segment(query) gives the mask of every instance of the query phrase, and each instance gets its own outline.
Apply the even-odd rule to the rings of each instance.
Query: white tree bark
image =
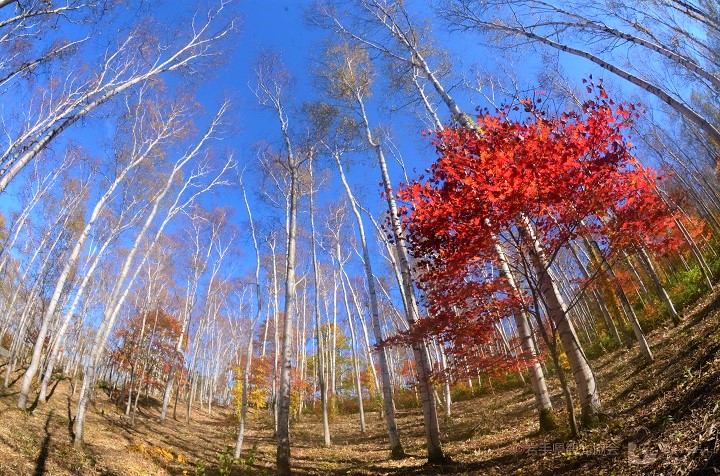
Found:
[[[39,366],[45,339],[51,319],[55,312],[67,280],[71,272],[77,267],[81,252],[84,248],[86,240],[116,189],[122,184],[129,173],[148,158],[159,145],[172,136],[173,117],[168,121],[162,124],[156,134],[142,148],[137,155],[133,155],[129,163],[123,168],[96,203],[85,227],[77,238],[72,250],[69,255],[57,280],[54,290],[41,321],[41,325],[35,343],[31,361],[24,375],[18,403],[19,409],[25,409],[30,386]],[[142,103],[142,93],[138,102]]]
[[[170,191],[176,179],[188,163],[199,158],[201,152],[214,134],[227,107],[225,102],[211,124],[202,139],[179,159],[175,163],[162,188],[153,199],[153,206],[127,255],[105,308],[100,326],[96,334],[84,376],[74,424],[74,446],[81,446],[83,439],[85,415],[96,376],[98,365],[114,323],[134,281],[148,256],[146,252],[139,263],[134,263],[134,258],[139,249],[143,239],[154,219],[164,198]],[[201,187],[197,182],[210,171],[201,169],[196,172],[188,174],[165,215],[147,249],[151,250],[160,237],[166,225],[175,215],[189,206],[202,194],[221,182],[221,178],[230,167],[233,159],[229,159],[210,182]],[[134,273],[127,280],[132,264],[136,264]],[[183,197],[188,189],[195,191],[188,197]]]
[[[132,48],[139,31],[131,32],[117,50],[106,54],[106,59],[94,81],[84,83],[79,90],[72,91],[67,101],[55,109],[51,117],[43,117],[36,125],[25,132],[0,156],[0,194],[4,191],[12,179],[62,132],[86,116],[95,109],[117,95],[135,86],[167,72],[178,70],[199,60],[213,55],[212,47],[233,28],[233,23],[216,31],[213,26],[223,13],[226,4],[222,2],[218,8],[208,13],[205,24],[195,25],[187,41],[165,57],[165,48],[161,48],[156,60],[145,70],[139,69],[137,64],[148,64],[148,61],[140,61],[132,54],[126,56],[127,50]]]
[[[328,406],[327,383],[325,373],[325,348],[320,311],[319,269],[317,256],[314,199],[314,193],[313,158],[310,156],[309,167],[311,181],[309,197],[311,234],[312,259],[313,267],[314,297],[313,308],[315,319],[315,329],[316,347],[317,371],[318,386],[320,387],[321,407],[323,422],[323,431],[324,443],[326,447],[331,445],[331,438],[329,425]]]
[[[242,377],[243,379],[243,386],[241,398],[241,412],[237,438],[234,453],[234,458],[239,458],[241,454],[243,442],[246,420],[247,403],[252,365],[254,335],[254,331],[260,318],[262,302],[260,280],[260,272],[261,268],[260,253],[256,232],[251,210],[244,187],[240,179],[240,185],[249,219],[251,234],[256,257],[255,270],[255,283],[256,311],[250,330],[246,352],[246,359]]]
[[[534,235],[528,222],[520,227],[521,236],[527,241],[531,259],[531,263],[534,268],[537,281],[538,291],[548,315],[553,321],[557,329],[577,386],[580,398],[581,408],[581,420],[584,425],[592,425],[599,416],[601,411],[601,406],[598,388],[589,362],[582,349],[573,325],[568,318],[566,305],[554,281],[548,272],[550,264],[541,245]]]

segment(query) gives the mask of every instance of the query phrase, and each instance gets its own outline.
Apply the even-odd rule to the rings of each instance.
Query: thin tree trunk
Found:
[[[344,276],[343,263],[343,259],[341,255],[341,245],[339,239],[336,244],[336,257],[340,273],[341,285],[343,296],[343,300],[347,317],[350,332],[351,342],[352,362],[353,376],[358,404],[360,428],[361,435],[366,433],[366,426],[364,412],[360,374],[359,361],[357,353],[357,341],[353,323],[353,319],[349,304]]]
[[[610,279],[614,284],[615,290],[626,316],[629,320],[634,333],[637,340],[640,345],[642,355],[651,363],[654,359],[652,353],[636,314],[626,294],[617,280],[614,271],[603,255],[596,242],[590,242],[590,249],[597,255],[596,258],[600,263]]]
[[[650,276],[650,278],[656,290],[656,293],[661,297],[673,323],[676,326],[681,323],[681,319],[674,306],[652,262],[645,249],[641,247],[639,254],[641,260]]]
[[[414,325],[419,316],[418,309],[412,285],[411,271],[393,192],[382,147],[373,137],[371,132],[361,96],[357,94],[356,99],[361,111],[367,140],[370,146],[375,150],[381,171],[383,186],[388,206],[403,283],[402,290],[407,306],[406,313],[408,322],[410,326]],[[415,358],[422,403],[428,455],[428,462],[433,463],[444,463],[447,459],[444,454],[440,440],[439,427],[436,405],[432,395],[432,386],[430,380],[431,367],[430,367],[427,348],[424,342],[417,342],[412,346]]]
[[[581,420],[583,425],[593,425],[600,415],[601,409],[601,404],[596,382],[588,361],[581,347],[573,325],[568,318],[565,303],[549,273],[549,264],[539,243],[525,224],[519,228],[521,235],[529,244],[528,248],[531,256],[531,262],[536,274],[538,291],[549,316],[555,325],[572,370],[574,378],[578,388],[581,406]]]
[[[676,99],[663,89],[619,67],[614,65],[591,53],[565,45],[546,37],[537,34],[522,27],[513,27],[501,23],[477,21],[478,26],[515,35],[521,35],[556,49],[591,61],[604,69],[641,88],[667,104],[685,118],[699,127],[714,143],[720,143],[720,131],[706,119],[688,105]]]
[[[528,368],[539,414],[540,431],[551,431],[557,427],[547,385],[542,368],[538,360],[538,350],[532,338],[532,331],[529,325],[528,317],[524,311],[518,311],[513,315],[520,338],[520,342],[522,350],[532,362]],[[494,236],[494,245],[499,264],[499,270],[510,287],[519,296],[520,291],[508,263],[505,251],[497,236]]]
[[[363,221],[351,189],[346,179],[339,155],[334,155],[353,213],[355,217],[362,248],[362,254],[369,296],[371,321],[376,344],[380,345],[378,352],[385,418],[391,449],[392,458],[404,458],[405,454],[400,438],[395,418],[395,409],[392,398],[392,385],[386,346],[382,346],[383,339],[380,321],[380,314],[375,283]]]
[[[329,424],[328,406],[327,383],[325,375],[325,350],[320,312],[319,270],[317,256],[317,243],[315,222],[314,217],[315,213],[314,204],[314,183],[312,171],[313,162],[311,157],[309,163],[309,167],[311,179],[311,188],[309,197],[310,201],[311,246],[312,247],[313,279],[315,291],[314,298],[315,329],[317,366],[316,371],[320,393],[321,407],[323,422],[323,429],[324,445],[327,447],[331,445],[331,438]]]

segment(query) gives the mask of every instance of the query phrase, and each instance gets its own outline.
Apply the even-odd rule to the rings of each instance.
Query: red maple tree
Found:
[[[531,229],[550,262],[573,239],[580,236],[596,241],[608,260],[621,250],[638,247],[655,248],[662,243],[668,249],[671,239],[672,215],[655,191],[659,177],[655,171],[642,166],[631,153],[628,129],[639,115],[638,105],[611,101],[602,85],[588,85],[597,95],[583,104],[580,110],[567,112],[551,117],[540,109],[541,100],[523,100],[520,107],[507,107],[494,114],[485,112],[477,120],[477,129],[447,128],[438,133],[435,142],[440,158],[428,169],[429,177],[403,186],[397,195],[407,204],[402,211],[418,274],[418,284],[423,292],[430,318],[418,323],[411,338],[432,334],[441,337],[456,351],[476,353],[476,345],[487,342],[494,334],[494,323],[528,305],[493,268],[498,258],[495,242],[500,237],[515,245],[514,258],[522,260],[522,230]]]
[[[114,334],[118,340],[118,345],[111,355],[111,359],[127,370],[139,376],[143,365],[137,365],[145,362],[144,384],[161,389],[165,382],[165,377],[173,361],[182,363],[183,359],[182,353],[176,352],[176,344],[181,331],[181,324],[177,318],[159,309],[139,314],[127,320]]]

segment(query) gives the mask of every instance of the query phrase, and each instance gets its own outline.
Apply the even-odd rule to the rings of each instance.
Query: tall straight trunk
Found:
[[[54,251],[56,247],[60,242],[61,238],[65,236],[63,232],[71,215],[69,212],[64,218],[62,225],[61,232],[57,234],[53,242],[47,250],[35,277],[22,313],[19,322],[17,335],[10,350],[11,354],[6,372],[5,383],[6,389],[9,385],[10,376],[18,359],[17,354],[23,350],[23,346],[31,318],[31,310],[35,303],[35,297],[46,273],[46,268],[50,262],[50,258],[54,256]],[[30,383],[25,384],[25,377],[23,380],[23,389],[25,389],[25,397],[23,401],[22,389],[20,400],[23,404],[18,406],[23,410],[25,409],[25,404],[29,390]],[[12,313],[12,307],[17,297],[19,296],[20,288],[18,287],[13,295],[9,308]],[[32,262],[38,254],[39,250],[34,254],[31,262],[23,275],[23,279],[28,274]],[[43,237],[42,243],[45,243],[50,234],[46,233]],[[33,350],[33,357],[37,346],[37,339],[36,344]],[[40,346],[44,344],[44,335]],[[39,365],[39,359],[36,365]]]
[[[174,385],[176,368],[178,364],[176,361],[183,349],[183,345],[190,323],[192,308],[194,304],[195,294],[199,278],[199,268],[195,267],[192,285],[188,282],[188,287],[192,286],[194,292],[191,293],[189,289],[187,290],[185,306],[183,316],[183,320],[180,333],[175,346],[175,356],[171,362],[165,387],[163,393],[163,398],[161,410],[160,421],[162,424],[166,420],[169,403],[171,396],[172,389]]]
[[[351,283],[348,274],[343,269],[343,274],[347,282],[354,307],[356,311],[362,332],[362,343],[368,365],[372,374],[376,389],[379,388],[379,380],[378,380],[370,345],[367,329],[361,304],[359,300],[358,294]]]
[[[645,334],[628,298],[624,291],[619,290],[618,295],[622,306],[630,323],[641,350],[642,355],[651,363],[654,359],[652,352],[646,339]],[[614,272],[609,268],[611,273],[612,279],[615,280]]]
[[[406,34],[380,2],[373,0],[367,3],[379,11],[383,24],[390,32],[409,52],[413,69],[425,75],[456,122],[469,129],[474,129],[475,125],[469,116],[463,112],[437,77],[425,59],[423,54],[418,48],[414,41],[415,37]],[[441,128],[442,124],[436,114],[419,85],[415,82],[416,87],[426,108],[431,116],[436,127]],[[553,407],[543,404],[549,412],[541,410],[541,414],[551,415]],[[535,379],[539,385],[544,384],[544,378]],[[546,387],[543,392],[547,393]]]
[[[352,284],[349,276],[343,267],[342,273],[345,278],[353,305],[360,324],[360,329],[362,332],[362,340],[360,344],[362,347],[366,358],[367,364],[373,377],[373,380],[377,388],[379,388],[379,381],[375,370],[374,361],[370,348],[370,344],[365,321],[364,314],[358,293]]]
[[[190,323],[192,319],[192,312],[197,299],[198,289],[202,266],[199,265],[201,258],[201,252],[199,244],[199,239],[196,238],[196,246],[193,258],[194,262],[193,274],[192,278],[188,277],[188,288],[186,292],[185,304],[185,308],[183,312],[183,320],[177,340],[175,344],[175,358],[171,361],[163,393],[163,400],[162,407],[160,411],[160,423],[163,423],[167,417],[167,409],[170,402],[170,398],[175,379],[175,373],[178,366],[182,366],[183,360],[182,353],[185,340],[185,336],[189,333]],[[220,250],[218,258],[213,265],[213,267],[207,287],[208,291],[213,289],[213,285],[220,270],[220,266],[225,256],[225,250]],[[208,260],[213,249],[213,243],[217,236],[213,230],[210,241],[204,254],[204,264]],[[186,415],[189,421],[190,416],[189,411]]]
[[[323,421],[323,430],[324,444],[326,447],[331,445],[331,438],[329,424],[328,406],[327,383],[325,373],[325,350],[320,310],[319,271],[316,245],[317,247],[316,230],[314,216],[315,212],[314,205],[314,183],[312,171],[312,166],[313,162],[311,157],[309,162],[309,166],[311,181],[311,188],[309,197],[310,213],[311,235],[312,260],[313,264],[314,304],[316,350],[317,367],[316,371],[318,384],[320,391],[321,408]]]
[[[334,271],[334,275],[333,302],[333,319],[331,331],[332,333],[331,339],[330,360],[330,380],[331,384],[330,387],[333,400],[336,396],[337,392],[337,373],[336,358],[338,350],[337,341],[338,330],[337,323],[338,312],[337,297],[339,285]]]
[[[419,312],[412,284],[412,276],[404,238],[402,230],[392,187],[382,147],[373,137],[366,114],[362,97],[357,92],[356,99],[361,111],[367,142],[375,151],[381,172],[383,186],[391,222],[402,280],[402,293],[405,297],[407,322],[411,327],[419,320]],[[418,384],[420,388],[424,421],[428,459],[429,463],[444,463],[446,458],[442,449],[436,405],[432,393],[432,385],[430,381],[431,368],[427,348],[424,342],[417,342],[412,345],[418,376]]]
[[[202,138],[195,145],[176,161],[164,184],[153,199],[152,206],[125,259],[103,313],[102,319],[96,334],[88,361],[76,413],[74,428],[75,436],[74,443],[76,447],[82,446],[86,411],[97,374],[97,368],[115,321],[137,276],[147,260],[151,251],[159,240],[167,224],[175,215],[188,206],[199,196],[217,184],[219,180],[231,165],[231,158],[227,160],[221,170],[209,184],[197,188],[187,200],[181,202],[185,192],[192,184],[192,174],[179,189],[163,220],[158,225],[156,231],[139,263],[134,263],[134,258],[164,199],[170,191],[178,176],[188,162],[197,157],[218,126],[219,122],[227,107],[227,103],[223,104]],[[134,272],[130,274],[131,266],[135,264]]]
[[[72,210],[67,210],[58,216],[56,220],[48,224],[45,229],[39,242],[35,244],[35,249],[32,255],[26,263],[21,276],[19,276],[19,282],[25,284],[31,276],[30,274],[37,259],[42,256],[42,261],[33,279],[33,287],[37,287],[45,273],[46,266],[50,261],[51,255],[62,238],[66,236],[65,232],[68,223],[72,215]],[[17,299],[20,298],[22,292],[26,290],[26,286],[14,286],[12,293],[12,298],[4,300],[5,313],[3,325],[0,329],[0,336],[3,336],[11,326],[14,320],[14,309]],[[0,252],[4,252],[4,261],[10,258],[11,250],[1,247]],[[48,248],[48,241],[54,237],[52,243]],[[2,268],[0,268],[0,273],[2,273]],[[12,281],[12,277],[8,276]]]
[[[83,277],[79,287],[76,292],[72,302],[69,308],[64,314],[59,328],[53,337],[53,341],[51,342],[50,351],[40,388],[39,401],[45,403],[47,396],[47,389],[50,382],[57,358],[61,349],[62,343],[78,304],[84,295],[86,289],[105,252],[113,240],[113,236],[115,233],[111,231],[110,236],[105,240],[100,248],[97,252],[89,268]],[[86,298],[85,303],[87,304],[89,300]],[[86,315],[83,311],[80,315]]]
[[[526,223],[518,228],[522,237],[527,241],[532,265],[535,271],[537,281],[538,291],[548,314],[557,329],[564,350],[568,358],[579,393],[581,408],[581,423],[586,426],[593,425],[600,415],[601,405],[599,393],[595,379],[587,358],[582,349],[573,325],[568,318],[566,305],[556,285],[549,272],[549,263],[541,246]]]
[[[297,374],[300,381],[305,382],[306,356],[306,347],[307,300],[307,288],[303,288],[302,319],[298,319],[297,328],[297,345],[298,353],[296,358],[297,366]],[[298,389],[298,402],[297,417],[298,421],[301,419],[305,401],[305,394],[302,389]],[[301,277],[304,281],[305,276]]]
[[[31,383],[39,367],[42,352],[46,335],[51,321],[59,302],[67,280],[77,265],[80,258],[80,254],[91,231],[105,208],[107,202],[129,173],[133,169],[148,157],[164,137],[163,132],[167,132],[168,126],[151,141],[148,146],[135,157],[131,161],[116,177],[112,183],[96,203],[89,220],[76,240],[71,252],[67,258],[56,282],[53,293],[42,317],[41,324],[35,343],[31,361],[24,375],[18,403],[19,409],[25,409]]]
[[[65,160],[62,165],[55,168],[50,174],[39,180],[37,184],[33,186],[34,191],[20,213],[14,220],[10,228],[12,231],[12,235],[5,239],[0,247],[0,275],[4,274],[5,268],[11,257],[10,251],[13,249],[17,240],[21,235],[24,228],[30,218],[32,212],[40,201],[55,184],[58,178],[68,167],[71,164]],[[0,332],[0,336],[4,335],[4,332]],[[40,252],[40,246],[36,251]]]
[[[595,287],[592,291],[592,295],[595,302],[599,309],[605,323],[607,329],[611,334],[618,345],[622,346],[623,342],[621,337],[610,313],[599,291]],[[584,262],[580,258],[575,242],[569,242],[569,248],[584,280],[589,281],[591,277],[589,272]]]
[[[570,309],[567,310],[568,318],[573,317],[569,321],[580,328],[586,337],[586,342],[593,342],[590,333],[592,329],[587,320],[585,320],[583,314],[580,312],[578,303]],[[572,300],[573,293],[568,280],[564,275],[564,273],[557,276],[553,269],[549,273],[551,279],[555,282],[563,301]]]
[[[292,327],[294,318],[295,280],[297,209],[298,194],[299,189],[296,164],[292,163],[290,167],[290,194],[289,207],[290,223],[288,228],[285,289],[284,322],[281,340],[281,351],[280,382],[278,395],[277,442],[277,475],[282,476],[291,475],[290,462],[290,438],[289,431],[291,374],[292,342]]]
[[[358,404],[360,429],[361,434],[366,434],[366,426],[363,401],[362,396],[362,389],[360,375],[360,367],[357,350],[357,342],[355,330],[353,323],[353,319],[348,300],[348,292],[346,286],[346,279],[344,279],[345,274],[343,268],[343,259],[341,255],[341,246],[339,238],[336,247],[336,257],[340,271],[341,287],[343,296],[343,300],[348,321],[350,333],[353,376]],[[348,281],[348,286],[351,284]]]
[[[274,341],[273,360],[273,376],[271,384],[271,401],[274,429],[274,436],[277,436],[278,426],[278,410],[277,387],[279,379],[280,340],[280,334],[279,305],[278,301],[279,297],[277,268],[275,248],[273,243],[271,249],[272,264],[273,270],[273,278],[274,314],[273,318],[274,322],[274,332],[273,337]]]
[[[668,294],[652,261],[644,248],[641,248],[639,252],[640,259],[649,275],[652,283],[658,295],[662,299],[664,304],[673,324],[677,326],[681,323],[681,319],[674,306]]]
[[[250,381],[250,377],[253,353],[254,330],[260,318],[262,303],[260,280],[260,272],[261,266],[260,255],[260,251],[257,239],[256,232],[251,210],[244,187],[241,182],[242,191],[245,204],[249,219],[252,239],[256,257],[255,270],[256,313],[253,320],[246,350],[246,361],[243,373],[243,386],[241,398],[241,412],[237,438],[234,453],[235,460],[240,457],[242,449],[246,420],[247,404]]]
[[[185,404],[186,409],[185,414],[185,423],[187,424],[190,422],[191,416],[192,405],[195,398],[197,383],[197,373],[195,370],[191,370],[189,377],[189,381],[187,385],[187,396]]]
[[[575,413],[573,397],[568,384],[566,374],[560,362],[555,336],[554,334],[551,342],[543,327],[539,326],[541,332],[550,351],[554,366],[557,372],[563,392],[568,410],[568,419],[570,428],[571,436],[576,439],[579,435]],[[555,333],[557,331],[554,321],[550,321]]]
[[[282,95],[284,84],[277,74],[281,69],[284,78],[286,73],[275,58],[267,57],[258,66],[255,72],[258,78],[258,99],[272,110],[279,122],[286,155],[284,167],[289,175],[289,190],[286,195],[286,244],[284,321],[282,330],[279,367],[280,375],[279,389],[276,394],[276,440],[277,444],[276,469],[278,476],[287,476],[291,475],[290,457],[291,453],[290,442],[290,407],[293,323],[295,319],[297,220],[300,185],[299,168],[300,162],[294,153],[288,129],[288,118],[285,113]],[[278,349],[276,346],[276,362]]]
[[[557,427],[547,385],[542,368],[538,360],[538,350],[533,338],[528,318],[524,310],[520,310],[513,315],[520,339],[521,349],[532,362],[528,369],[539,415],[539,422],[541,431],[549,431]],[[495,251],[498,261],[499,271],[515,294],[520,295],[520,290],[516,282],[515,277],[510,268],[505,251],[498,237],[493,237]]]
[[[135,379],[135,372],[136,368],[137,358],[133,358],[133,362],[131,363],[129,371],[130,375],[130,381],[128,387],[128,394],[125,412],[126,417],[130,415],[134,383]],[[146,322],[146,313],[143,313],[142,325],[137,347],[142,341],[144,337],[145,328]],[[141,386],[138,384],[138,394],[139,394]],[[133,353],[137,353],[137,348],[136,348]]]
[[[633,274],[639,286],[639,289],[637,293],[640,299],[641,304],[646,305],[646,299],[651,299],[651,294],[647,287],[643,278],[640,274],[638,270],[630,256],[625,252],[623,252],[623,256],[629,268]]]
[[[697,261],[704,279],[708,286],[708,289],[712,290],[714,286],[712,280],[712,272],[702,254],[702,253],[685,226],[680,219],[676,218],[675,223],[689,246],[693,255]]]
[[[589,241],[589,247],[596,256],[596,258],[600,263],[604,271],[613,283],[616,292],[626,316],[629,320],[636,338],[640,346],[642,355],[651,363],[654,359],[652,352],[646,339],[645,334],[628,298],[621,285],[616,278],[614,271],[603,255],[597,243],[593,241]]]
[[[445,412],[445,417],[450,419],[451,415],[452,402],[450,371],[448,364],[445,349],[441,343],[437,343],[440,354],[440,364],[443,375],[443,392]]]
[[[236,460],[240,457],[243,444],[247,410],[248,390],[250,383],[250,377],[252,364],[253,348],[253,335],[250,335],[246,349],[246,360],[242,375],[242,384],[240,416],[238,428],[238,433],[234,450],[233,456]]]
[[[153,346],[157,332],[157,325],[160,312],[157,309],[154,313],[154,321],[153,326],[145,352],[145,356],[142,360],[143,363],[138,384],[138,387],[133,406],[131,416],[131,425],[134,426],[137,413],[138,405],[142,387],[148,368],[149,358],[150,352]],[[149,397],[149,393],[151,389],[150,385],[146,383],[146,398]],[[141,338],[140,342],[142,342]]]

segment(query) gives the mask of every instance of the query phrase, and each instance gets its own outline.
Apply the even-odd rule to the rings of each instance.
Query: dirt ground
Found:
[[[720,475],[720,293],[715,293],[696,305],[677,328],[658,329],[648,337],[657,360],[650,366],[641,361],[636,348],[612,352],[593,361],[606,414],[604,423],[597,428],[583,433],[579,440],[569,441],[564,431],[538,435],[532,392],[528,389],[508,390],[453,404],[453,417],[441,421],[444,449],[454,462],[441,466],[427,466],[424,459],[422,419],[420,411],[400,411],[398,420],[403,444],[410,457],[402,460],[390,460],[383,419],[376,413],[367,413],[367,434],[360,435],[357,415],[339,415],[331,424],[333,447],[323,448],[321,422],[311,415],[291,426],[293,468],[297,475],[410,475],[433,474],[473,475],[477,474],[568,475]],[[72,448],[71,412],[75,411],[76,399],[70,396],[70,382],[59,380],[48,403],[28,413],[16,409],[18,382],[0,393],[0,475],[119,475],[272,474],[275,450],[268,412],[251,413],[243,458],[233,465],[227,451],[234,444],[235,424],[231,409],[215,408],[212,415],[196,407],[190,424],[172,420],[160,425],[157,404],[144,406],[134,428],[121,409],[109,402],[104,391],[98,390],[87,421],[86,447],[79,451]],[[557,381],[550,379],[556,410],[564,407]],[[565,413],[558,411],[558,420],[564,423]]]

